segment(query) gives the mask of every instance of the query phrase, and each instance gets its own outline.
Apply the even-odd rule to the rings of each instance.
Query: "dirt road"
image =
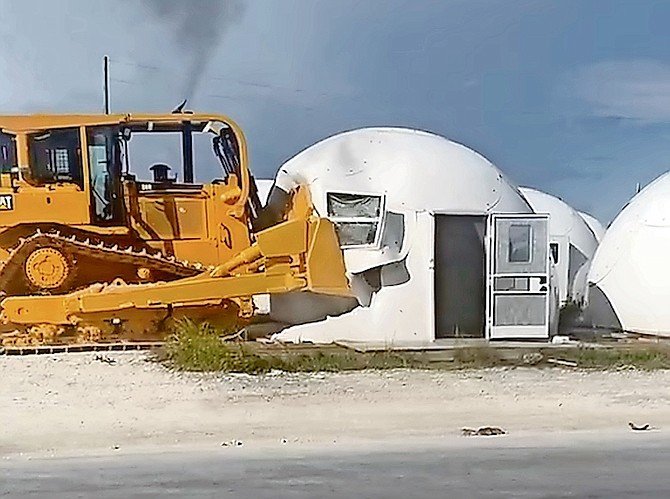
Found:
[[[416,371],[401,370],[331,374],[271,374],[262,376],[175,374],[147,360],[143,353],[106,354],[114,363],[95,360],[97,353],[0,358],[0,454],[64,455],[158,446],[186,445],[213,446],[229,445],[260,446],[311,445],[346,446],[367,441],[416,437],[459,437],[461,427],[499,426],[516,435],[528,433],[602,429],[628,431],[628,422],[653,425],[661,432],[670,431],[670,371],[581,372],[557,369],[538,370],[529,368],[458,372]]]

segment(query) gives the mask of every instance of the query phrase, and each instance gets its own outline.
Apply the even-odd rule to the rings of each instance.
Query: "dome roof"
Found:
[[[521,187],[520,190],[526,198],[536,213],[546,213],[550,214],[549,225],[549,231],[550,237],[567,237],[570,243],[576,247],[582,254],[588,258],[593,255],[598,243],[596,237],[586,222],[578,212],[559,198],[533,188]]]
[[[595,236],[599,243],[602,239],[606,230],[599,220],[587,213],[579,211],[578,214],[582,217],[589,227]]]
[[[593,258],[589,271],[588,281],[592,287],[589,293],[589,302],[596,292],[603,295],[624,330],[645,333],[670,335],[670,260],[667,253],[670,248],[670,171],[660,176],[634,197],[623,209],[608,228]],[[599,311],[592,311],[592,315],[599,316]]]
[[[448,213],[484,214],[494,212],[532,213],[532,209],[518,190],[497,167],[481,155],[465,146],[429,132],[403,128],[389,128],[381,127],[356,129],[329,137],[300,152],[281,166],[276,178],[277,186],[287,191],[299,184],[308,184],[316,210],[323,214],[326,191],[333,190],[356,193],[382,193],[387,195],[386,208],[390,210],[429,210]]]

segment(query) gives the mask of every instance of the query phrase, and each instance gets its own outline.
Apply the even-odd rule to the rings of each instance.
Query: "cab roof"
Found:
[[[54,128],[61,128],[85,126],[95,126],[148,123],[149,122],[167,124],[180,124],[185,121],[196,122],[207,122],[211,121],[225,123],[239,133],[239,126],[231,119],[223,115],[183,112],[184,113],[150,114],[49,114],[0,115],[0,128],[5,131],[18,132],[36,131]]]

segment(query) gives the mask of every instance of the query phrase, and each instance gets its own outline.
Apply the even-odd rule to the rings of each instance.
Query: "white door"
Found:
[[[552,236],[549,241],[550,255],[550,261],[553,262],[556,279],[556,283],[560,305],[566,304],[570,290],[569,268],[570,262],[570,245],[568,236]]]
[[[507,339],[524,338],[545,339],[549,337],[549,309],[550,299],[549,278],[550,266],[548,232],[548,215],[491,215],[489,219],[487,271],[487,338],[492,339]]]

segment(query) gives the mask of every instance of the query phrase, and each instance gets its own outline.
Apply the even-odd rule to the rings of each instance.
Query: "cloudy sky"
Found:
[[[243,125],[250,145],[253,169],[258,176],[271,177],[280,163],[311,143],[341,130],[370,125],[400,125],[432,130],[476,149],[502,168],[516,183],[547,190],[609,222],[640,185],[670,169],[670,67],[669,36],[670,2],[657,0],[218,0],[0,0],[0,113],[43,111],[101,111],[101,58],[107,53],[112,59],[112,106],[114,111],[169,111],[188,94],[191,109],[227,114]]]

